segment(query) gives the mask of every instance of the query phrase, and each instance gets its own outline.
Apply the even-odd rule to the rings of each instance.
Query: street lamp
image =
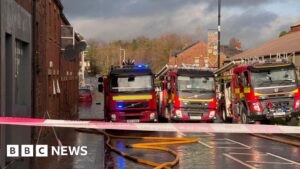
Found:
[[[221,0],[218,0],[218,68],[220,68],[220,45],[221,31]]]
[[[123,52],[123,59],[125,62],[126,58],[126,50],[122,48],[120,48],[120,67],[122,64],[122,57],[121,59],[122,55],[122,50]]]

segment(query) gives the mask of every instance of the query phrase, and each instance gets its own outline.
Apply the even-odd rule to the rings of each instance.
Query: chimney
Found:
[[[300,23],[299,23],[297,24],[296,24],[292,26],[291,25],[290,32],[295,32],[300,31]]]

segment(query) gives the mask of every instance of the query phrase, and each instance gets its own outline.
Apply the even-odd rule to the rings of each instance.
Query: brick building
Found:
[[[47,110],[52,118],[61,119],[73,118],[77,114],[78,100],[78,80],[79,58],[71,61],[65,60],[61,48],[61,29],[62,25],[71,25],[63,13],[63,7],[60,0],[0,0],[0,61],[1,65],[0,70],[0,91],[1,95],[0,104],[1,116],[8,117],[28,117],[43,118]],[[11,168],[17,169],[22,168],[29,168],[30,163],[29,159],[18,160],[5,157],[5,148],[7,144],[26,144],[35,143],[33,130],[29,127],[6,126],[0,125],[0,168],[13,161]],[[74,41],[80,41],[79,37],[73,36]],[[43,136],[51,130],[43,130]]]
[[[208,46],[206,43],[202,42],[197,42],[183,49],[182,51],[175,53],[169,57],[169,64],[172,65],[176,65],[187,64],[202,67],[216,68],[217,66],[216,58],[213,58],[213,55],[209,55],[208,50]],[[223,53],[222,53],[221,54],[221,62],[222,64],[226,57]]]
[[[208,41],[207,43],[201,42],[196,42],[178,52],[172,52],[171,56],[169,58],[169,65],[178,65],[185,64],[192,65],[200,67],[217,68],[218,64],[218,48],[217,44],[218,40],[218,33],[214,30],[209,30],[208,33]],[[231,47],[228,45],[221,45],[220,50],[221,51],[220,58],[221,66],[224,62],[226,58],[229,58],[233,56],[242,52],[242,51],[236,48]]]
[[[61,38],[62,34],[61,30],[63,26],[71,26],[69,22],[63,13],[63,6],[59,0],[51,0],[47,1],[41,0],[36,0],[35,6],[36,12],[34,24],[35,34],[35,55],[34,57],[35,61],[35,75],[36,79],[34,79],[35,99],[33,107],[35,111],[34,117],[42,119],[47,111],[52,119],[69,119],[77,116],[78,104],[78,84],[79,58],[71,61],[64,59],[63,55]],[[80,41],[80,38],[73,33],[73,41]]]

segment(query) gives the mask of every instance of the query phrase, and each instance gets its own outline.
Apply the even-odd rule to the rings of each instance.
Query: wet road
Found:
[[[119,133],[125,135],[138,135],[136,136],[144,135],[148,136],[185,137],[197,138],[201,141],[192,144],[184,145],[168,146],[170,147],[178,152],[180,157],[180,163],[174,168],[179,169],[197,169],[201,168],[216,169],[230,168],[231,169],[263,168],[268,169],[272,168],[277,169],[285,168],[286,169],[300,169],[300,148],[255,137],[248,134],[212,134],[208,133],[198,134],[169,133],[145,132],[142,133],[138,132],[133,132],[135,133],[113,131],[112,133]],[[140,142],[137,140],[115,140],[114,145],[120,149],[131,155],[141,157],[141,158],[160,163],[174,160],[170,154],[152,150],[145,150],[129,149],[125,147],[125,145]],[[138,165],[113,154],[114,166],[106,166],[109,168],[125,169],[130,168],[147,169],[152,167]]]
[[[180,154],[180,162],[174,169],[222,169],[226,168],[231,169],[263,168],[268,169],[270,168],[279,169],[283,168],[288,169],[300,169],[300,148],[260,138],[247,134],[218,134],[204,133],[200,134],[186,133],[152,132],[107,131],[110,133],[117,135],[148,136],[171,137],[183,137],[198,138],[200,142],[196,143],[183,145],[168,146]],[[82,157],[51,157],[43,159],[34,160],[34,169],[50,169],[54,168],[65,169],[73,168],[78,169],[147,169],[153,168],[146,166],[137,164],[127,160],[111,152],[105,150],[104,142],[102,136],[83,133],[79,133],[73,129],[56,129],[59,134],[59,137],[64,145],[84,145],[88,146],[88,156]],[[174,157],[168,153],[154,150],[147,150],[126,148],[126,145],[140,142],[140,140],[133,140],[117,139],[113,141],[114,146],[130,155],[137,156],[144,159],[160,163],[172,161]],[[103,103],[98,93],[94,98],[93,104],[83,104],[80,108],[80,119],[103,119]],[[56,140],[52,137],[51,143],[57,145]],[[95,105],[100,100],[102,105]]]

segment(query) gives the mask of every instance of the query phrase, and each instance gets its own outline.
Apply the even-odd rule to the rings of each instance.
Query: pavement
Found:
[[[32,159],[32,169],[105,169],[105,156],[104,140],[103,136],[78,132],[74,129],[62,128],[55,128],[59,139],[64,146],[87,146],[88,156],[56,156],[44,158],[36,158]],[[99,93],[94,92],[93,99],[93,103],[80,103],[79,110],[79,119],[84,120],[99,120],[103,119],[103,104],[99,105],[95,103],[102,103],[103,99]],[[52,131],[47,137],[39,142],[39,144],[44,144],[56,146],[59,145]]]

